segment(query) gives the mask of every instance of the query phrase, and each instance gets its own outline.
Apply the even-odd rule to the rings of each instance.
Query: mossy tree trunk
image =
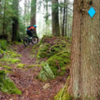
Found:
[[[71,70],[70,75],[71,73],[70,84],[68,89],[69,93],[75,98],[72,100],[100,100],[100,0],[74,0],[74,10],[73,25],[72,42],[71,60]],[[91,6],[96,10],[96,13],[92,19],[87,13]]]

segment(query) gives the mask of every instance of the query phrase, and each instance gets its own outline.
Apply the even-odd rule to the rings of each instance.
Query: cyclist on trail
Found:
[[[26,31],[28,36],[29,36],[30,39],[32,39],[33,34],[36,33],[35,30],[37,26],[35,25],[31,26],[29,26],[27,27],[27,31]]]

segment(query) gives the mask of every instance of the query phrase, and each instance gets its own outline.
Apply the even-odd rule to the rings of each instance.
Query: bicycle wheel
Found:
[[[25,47],[29,45],[29,41],[28,37],[25,37],[23,40],[23,45],[24,43]]]
[[[37,36],[33,36],[32,41],[33,46],[34,45],[38,43],[39,40]]]

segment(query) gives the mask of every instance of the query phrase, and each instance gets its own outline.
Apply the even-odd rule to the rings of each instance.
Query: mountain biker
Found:
[[[35,30],[37,26],[35,25],[31,26],[28,26],[26,31],[28,36],[29,36],[29,39],[32,39],[33,34],[36,33]]]

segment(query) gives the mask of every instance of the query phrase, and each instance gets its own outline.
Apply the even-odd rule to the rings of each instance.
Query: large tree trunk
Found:
[[[52,34],[56,36],[60,36],[59,26],[59,22],[58,11],[58,0],[52,0]]]
[[[72,100],[100,100],[100,0],[74,0],[74,10],[73,25],[72,42],[71,60],[71,74],[70,85],[68,89],[70,94],[75,98]],[[93,18],[90,17],[87,12],[90,8],[92,5],[96,11],[96,13]]]

